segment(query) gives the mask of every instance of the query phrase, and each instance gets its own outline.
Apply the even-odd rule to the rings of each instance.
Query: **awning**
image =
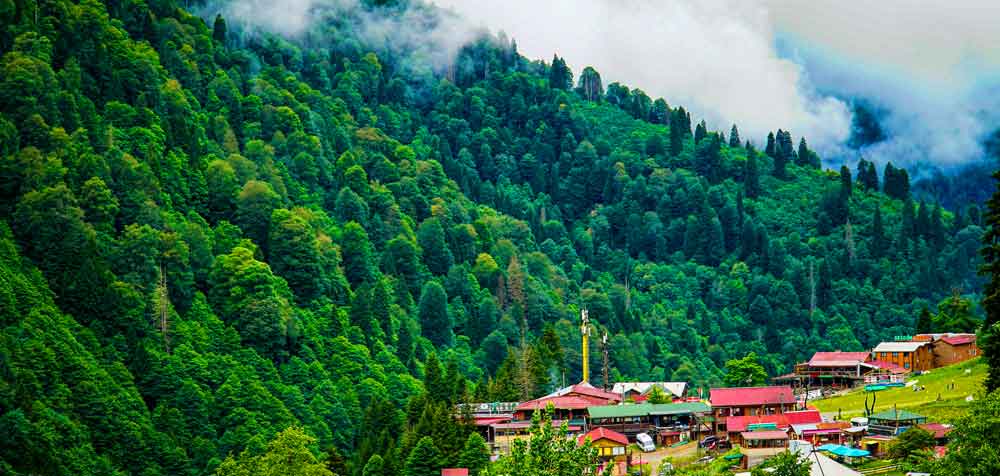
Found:
[[[863,457],[870,456],[870,451],[847,447],[842,445],[827,444],[819,447],[818,450],[829,452],[838,456],[847,457]]]
[[[742,432],[741,437],[745,440],[777,440],[788,439],[788,435],[787,432],[778,430],[773,430],[769,431]]]

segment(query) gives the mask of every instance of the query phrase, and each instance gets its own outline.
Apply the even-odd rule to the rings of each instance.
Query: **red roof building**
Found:
[[[469,476],[469,470],[466,468],[443,468],[441,471],[441,476]]]
[[[921,428],[933,434],[936,441],[937,440],[945,440],[950,432],[955,428],[951,425],[940,423],[926,423],[918,425]]]
[[[582,444],[589,438],[594,444],[601,440],[607,440],[624,446],[628,446],[628,440],[625,435],[603,427],[598,427],[583,435],[578,438],[578,444]]]
[[[790,386],[771,386],[762,387],[714,388],[710,390],[710,403],[712,407],[716,433],[721,434],[727,433],[727,418],[737,416],[761,416],[779,414],[795,410],[796,400]]]
[[[816,352],[808,363],[810,367],[853,367],[871,360],[871,356],[870,352],[838,352]]]
[[[551,403],[555,411],[554,418],[572,420],[586,418],[586,409],[595,406],[615,404],[622,402],[621,395],[599,389],[586,382],[581,383],[563,388],[545,396],[519,404],[515,409],[513,417],[517,420],[528,420],[534,411],[544,409]]]
[[[789,404],[794,404],[796,400],[790,386],[769,386],[767,387],[746,387],[724,388],[711,388],[710,393],[710,404],[714,407],[743,407],[766,406]]]

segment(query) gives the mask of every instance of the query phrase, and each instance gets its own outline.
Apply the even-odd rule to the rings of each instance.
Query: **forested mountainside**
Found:
[[[440,70],[421,62],[421,53],[370,47],[353,33],[350,13],[316,24],[303,42],[228,28],[224,17],[207,22],[171,0],[0,1],[0,211],[0,269],[3,297],[0,307],[0,474],[213,474],[227,455],[258,454],[283,430],[281,442],[305,442],[334,474],[361,475],[373,455],[382,456],[384,474],[397,474],[414,450],[418,462],[439,451],[442,465],[457,465],[470,430],[452,418],[452,402],[521,400],[580,379],[579,310],[609,333],[611,379],[682,380],[699,387],[720,383],[724,361],[755,351],[774,375],[816,350],[857,350],[914,330],[923,309],[923,329],[972,330],[977,321],[977,253],[983,222],[975,205],[951,210],[910,199],[907,172],[862,161],[856,170],[823,171],[817,154],[782,129],[765,139],[740,137],[737,129],[711,132],[682,108],[617,83],[603,86],[598,72],[588,67],[575,79],[563,60],[529,61],[504,37],[483,37],[463,48],[454,62]],[[355,14],[397,16],[403,7],[356,6]]]

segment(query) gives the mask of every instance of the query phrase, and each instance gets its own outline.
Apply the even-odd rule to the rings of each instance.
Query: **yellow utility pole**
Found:
[[[582,356],[583,360],[582,365],[582,382],[589,382],[589,352],[588,339],[590,331],[589,328],[589,324],[588,311],[584,308],[581,312],[582,322],[581,326],[582,344]]]

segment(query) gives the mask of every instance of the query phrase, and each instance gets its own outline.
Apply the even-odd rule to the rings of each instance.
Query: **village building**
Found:
[[[927,431],[933,435],[937,446],[943,446],[948,443],[949,435],[954,429],[953,425],[941,423],[926,423],[922,424],[919,424],[918,427]]]
[[[792,436],[797,439],[807,441],[814,445],[833,444],[842,445],[848,440],[846,430],[851,428],[851,424],[847,422],[834,421],[832,422],[824,422],[800,424],[792,424]]]
[[[976,357],[981,355],[976,340],[976,335],[967,333],[942,333],[938,334],[919,334],[912,337],[912,341],[930,342],[935,368],[956,364]]]
[[[731,444],[736,445],[742,445],[744,432],[767,431],[783,431],[787,434],[795,425],[814,425],[822,422],[822,418],[818,410],[805,410],[801,411],[790,411],[767,415],[755,415],[733,416],[728,417],[726,421],[726,432]]]
[[[881,343],[873,349],[872,353],[875,360],[892,363],[901,367],[909,371],[926,371],[934,368],[934,356],[932,351],[932,347],[929,342],[915,341],[907,342],[885,342]]]
[[[552,405],[554,409],[553,419],[575,421],[582,425],[587,416],[587,409],[594,406],[612,405],[621,403],[622,399],[620,395],[597,388],[586,382],[566,387],[539,398],[521,403],[514,408],[514,419],[523,421],[530,420],[534,412],[545,409],[548,405]]]
[[[603,461],[614,460],[624,460],[627,455],[627,449],[629,442],[628,438],[622,434],[606,428],[598,427],[579,437],[577,442],[582,445],[585,441],[589,439],[594,447],[598,449],[598,455]]]
[[[659,404],[646,403],[588,407],[589,421],[589,428],[604,428],[624,434],[633,442],[637,434],[646,433],[657,439],[660,445],[669,445],[685,440],[697,440],[702,435],[712,430],[704,421],[711,411],[709,406],[701,402],[687,402],[683,403]]]
[[[900,410],[893,408],[869,416],[867,431],[869,435],[880,435],[894,437],[913,426],[926,423],[927,418],[918,414],[904,410]]]
[[[903,375],[910,371],[901,366],[890,362],[877,360],[876,355],[871,352],[849,352],[836,351],[832,352],[816,352],[808,362],[797,364],[792,373],[775,377],[771,379],[776,383],[794,384],[796,387],[817,388],[821,389],[825,387],[837,388],[852,387],[862,383],[891,382],[901,381]]]
[[[714,432],[721,435],[726,433],[727,419],[734,416],[748,416],[771,415],[795,410],[797,403],[790,386],[770,386],[761,387],[711,388],[710,393],[710,403],[713,412]]]
[[[741,444],[744,448],[751,449],[759,449],[766,448],[770,449],[777,448],[787,448],[789,439],[788,431],[776,430],[763,430],[759,431],[750,431],[741,433]]]
[[[613,384],[612,392],[622,395],[623,401],[630,401],[638,402],[645,401],[649,393],[654,387],[658,387],[668,396],[673,399],[681,399],[685,398],[687,390],[687,382],[621,382]]]

